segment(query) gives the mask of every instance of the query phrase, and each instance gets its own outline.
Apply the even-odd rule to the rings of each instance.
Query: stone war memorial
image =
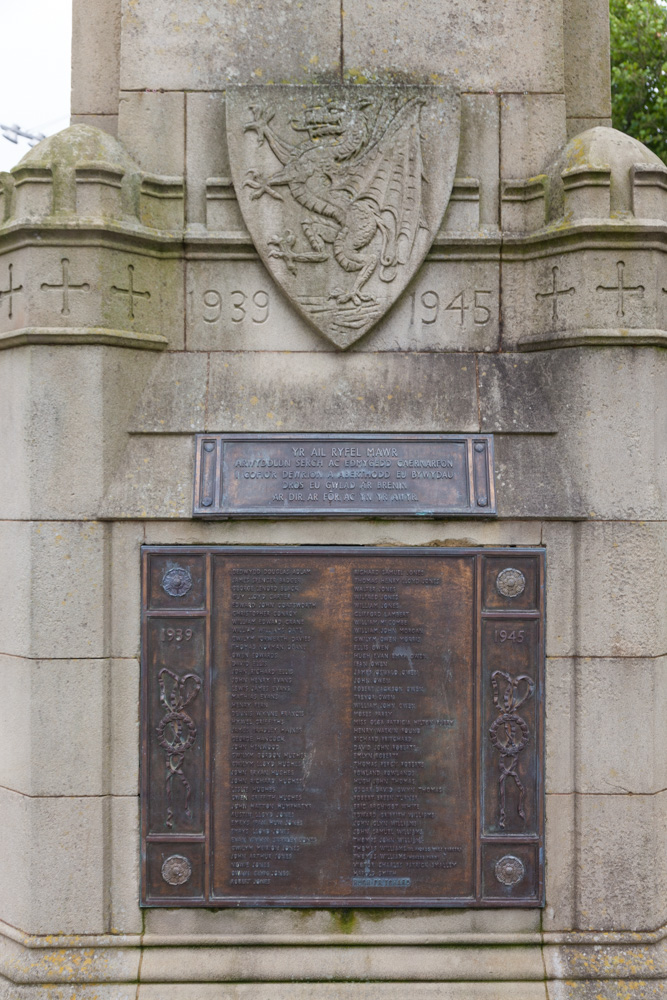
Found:
[[[36,145],[0,182],[0,657],[3,733],[0,761],[0,999],[11,1000],[642,1000],[667,996],[667,617],[665,600],[667,459],[667,167],[643,145],[610,127],[608,3],[599,0],[74,0],[72,126]]]

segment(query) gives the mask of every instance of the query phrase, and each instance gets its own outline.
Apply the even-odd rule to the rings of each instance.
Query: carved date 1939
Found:
[[[234,290],[226,297],[216,290],[208,289],[202,295],[203,314],[202,318],[206,324],[214,324],[220,321],[229,321],[235,324],[240,324],[245,321],[257,325],[262,325],[268,320],[270,311],[270,296],[266,290],[259,289],[250,294],[239,289]]]

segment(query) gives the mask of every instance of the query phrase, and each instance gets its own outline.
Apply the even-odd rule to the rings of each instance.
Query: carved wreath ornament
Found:
[[[505,671],[495,670],[491,676],[494,704],[499,714],[492,724],[489,731],[490,741],[499,754],[499,827],[505,829],[507,816],[506,808],[507,780],[512,779],[518,792],[517,813],[525,821],[525,788],[520,779],[518,771],[519,757],[531,738],[528,725],[522,716],[518,714],[518,709],[534,693],[535,682],[528,675],[513,676]]]
[[[166,754],[166,775],[165,779],[167,808],[166,813],[166,827],[171,828],[174,822],[174,782],[178,781],[183,792],[183,806],[185,815],[191,819],[192,813],[190,806],[191,786],[183,770],[183,766],[187,753],[195,743],[197,730],[194,722],[185,709],[201,690],[202,682],[198,675],[191,673],[180,676],[166,668],[162,668],[158,675],[160,702],[167,711],[156,728],[158,743]]]

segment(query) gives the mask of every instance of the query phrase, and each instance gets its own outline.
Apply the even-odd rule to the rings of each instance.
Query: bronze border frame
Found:
[[[546,549],[542,547],[489,547],[479,546],[448,548],[365,546],[175,545],[154,545],[142,545],[141,674],[141,903],[141,907],[285,908],[535,908],[544,906],[544,758],[545,641],[546,637]],[[334,897],[312,896],[212,896],[210,876],[212,778],[210,736],[210,668],[212,651],[211,626],[211,555],[217,552],[237,555],[326,555],[364,557],[390,556],[394,558],[400,555],[425,558],[474,556],[475,617],[473,694],[474,698],[476,758],[475,770],[476,862],[474,897],[383,897],[356,896]],[[145,707],[148,702],[148,685],[146,628],[149,618],[196,617],[206,619],[206,656],[204,689],[206,693],[205,778],[205,826],[203,834],[152,834],[148,832],[148,722]],[[531,620],[540,622],[539,641],[536,656],[536,773],[537,835],[528,837],[515,835],[484,835],[482,828],[482,718],[481,678],[482,664],[481,637],[482,621],[495,619]],[[149,564],[152,555],[206,555],[206,600],[204,609],[151,611],[147,608]],[[160,899],[148,896],[147,847],[149,843],[204,844],[204,896],[182,896]],[[482,897],[482,849],[484,844],[534,844],[538,852],[538,878],[536,895],[529,898]],[[484,610],[482,604],[482,565],[485,557],[536,557],[538,565],[536,609],[532,610]]]

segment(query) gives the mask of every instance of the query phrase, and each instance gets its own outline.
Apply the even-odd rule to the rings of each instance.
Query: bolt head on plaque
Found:
[[[496,588],[501,595],[510,599],[520,596],[524,591],[526,584],[526,580],[524,574],[516,568],[508,567],[499,573],[496,580]]]
[[[346,348],[366,333],[394,303],[421,264],[443,220],[454,180],[459,145],[460,95],[447,86],[330,86],[243,86],[227,88],[227,130],[234,187],[245,222],[265,266],[301,313],[326,337],[340,348]]]
[[[164,591],[171,596],[176,597],[181,597],[188,593],[193,584],[192,576],[189,570],[185,567],[173,565],[164,574],[161,585]]]
[[[495,874],[498,881],[507,886],[512,886],[518,884],[523,878],[525,874],[525,867],[521,859],[513,855],[505,855],[496,862],[495,869]]]
[[[172,855],[165,859],[161,868],[161,874],[164,881],[170,885],[175,886],[185,885],[192,875],[192,867],[190,861],[182,855]]]

